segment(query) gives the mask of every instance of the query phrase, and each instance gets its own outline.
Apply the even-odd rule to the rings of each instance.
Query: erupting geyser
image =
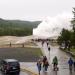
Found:
[[[60,14],[54,17],[47,17],[39,24],[37,28],[33,29],[33,34],[34,36],[43,37],[47,37],[45,38],[51,37],[55,37],[59,36],[61,31],[62,31],[63,27],[65,29],[71,30],[72,28],[71,22],[70,22],[72,19],[73,15],[69,13],[64,13]]]

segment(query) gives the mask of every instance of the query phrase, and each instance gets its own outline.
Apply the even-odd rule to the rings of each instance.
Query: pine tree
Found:
[[[73,11],[72,11],[74,15],[74,16],[71,22],[73,26],[73,30],[75,33],[75,8],[73,8]]]
[[[75,8],[73,8],[73,11],[72,11],[74,15],[72,20],[71,23],[73,26],[73,28],[72,39],[71,38],[73,46],[75,47]]]

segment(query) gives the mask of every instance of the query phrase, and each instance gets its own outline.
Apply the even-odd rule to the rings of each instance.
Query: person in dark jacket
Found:
[[[43,56],[43,67],[44,71],[47,71],[49,64],[46,56]]]
[[[43,65],[44,70],[47,71],[49,64],[47,60],[46,60],[44,64]]]
[[[71,69],[72,71],[73,61],[71,57],[68,61],[70,71]]]
[[[44,63],[47,61],[47,57],[45,56],[43,56],[43,60],[42,63],[43,61],[43,65],[44,67]]]
[[[41,67],[42,63],[40,59],[37,61],[37,66],[39,74],[40,75]]]
[[[50,46],[48,46],[48,50],[50,53]]]

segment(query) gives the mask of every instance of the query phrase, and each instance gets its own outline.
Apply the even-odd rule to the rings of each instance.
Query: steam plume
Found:
[[[71,13],[63,13],[61,14],[60,14],[54,17],[47,17],[39,24],[37,28],[33,29],[33,35],[40,37],[47,37],[45,38],[50,37],[55,37],[61,34],[60,33],[64,27],[64,29],[66,29],[71,30],[72,28],[71,22],[70,22],[73,16]]]

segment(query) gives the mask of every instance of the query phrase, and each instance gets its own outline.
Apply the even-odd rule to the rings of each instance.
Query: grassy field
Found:
[[[21,62],[34,62],[38,60],[40,56],[42,56],[43,55],[40,49],[38,48],[32,48],[27,47],[23,48],[0,48],[0,60],[3,59],[9,58],[13,58],[19,60]]]

